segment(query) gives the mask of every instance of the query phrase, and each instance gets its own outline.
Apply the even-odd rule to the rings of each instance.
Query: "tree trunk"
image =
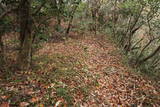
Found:
[[[3,42],[2,39],[2,35],[0,35],[0,71],[3,71],[5,63],[4,52]]]
[[[29,68],[31,63],[31,58],[32,42],[32,34],[31,36],[32,23],[30,9],[31,1],[29,0],[21,0],[19,9],[20,25],[20,41],[21,49],[19,53],[18,59],[19,67],[20,69],[25,70]]]
[[[66,36],[69,34],[72,24],[73,19],[73,15],[72,15],[69,22],[67,29],[65,33],[65,37]]]
[[[66,38],[67,37],[69,33],[72,26],[72,22],[73,22],[74,15],[78,7],[81,0],[78,2],[78,3],[73,9],[71,13],[70,19],[68,25],[67,29],[65,33]]]
[[[64,5],[64,1],[63,0],[59,0],[59,5],[57,18],[58,26],[62,26],[61,25],[62,16],[61,16],[63,13]]]
[[[2,35],[0,33],[0,52],[3,52],[4,51],[4,47],[2,39]]]

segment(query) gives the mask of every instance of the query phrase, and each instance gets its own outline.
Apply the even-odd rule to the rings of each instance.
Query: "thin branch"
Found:
[[[0,15],[0,20],[7,15],[12,12],[18,9],[16,8],[13,8],[9,9],[4,12]]]
[[[44,1],[36,10],[32,15],[34,16],[35,15],[42,9],[42,6],[43,8],[46,3],[46,1]]]
[[[143,38],[141,39],[135,43],[135,45],[130,49],[132,50],[136,48],[137,50],[136,46],[145,38]]]
[[[154,51],[149,55],[145,58],[139,61],[139,64],[141,64],[145,62],[157,54],[160,50],[160,46],[158,46],[155,51]]]

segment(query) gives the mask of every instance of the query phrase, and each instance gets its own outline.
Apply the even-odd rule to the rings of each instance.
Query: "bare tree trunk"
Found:
[[[62,0],[60,1],[59,2],[59,7],[58,9],[58,4],[56,0],[53,0],[52,5],[53,3],[53,7],[56,11],[57,16],[56,14],[57,21],[57,25],[60,26],[61,24],[61,16],[60,18],[61,10],[62,6],[61,6],[63,2]]]
[[[75,13],[78,7],[80,2],[82,1],[80,0],[78,4],[74,7],[70,17],[69,23],[67,29],[65,33],[65,37],[66,36],[69,34],[72,24],[74,16]]]
[[[52,7],[54,10],[56,14],[56,19],[57,21],[56,26],[56,30],[59,31],[59,29],[61,26],[62,16],[64,7],[64,3],[63,0],[52,0]]]
[[[64,1],[63,0],[59,0],[59,10],[58,8],[59,11],[57,17],[58,26],[62,26],[61,25],[62,16],[61,15],[63,14],[63,10],[64,6],[62,5],[64,5]]]
[[[31,63],[31,58],[32,42],[32,34],[31,36],[32,23],[30,9],[31,1],[29,0],[21,0],[20,3],[19,11],[20,21],[20,30],[21,28],[20,34],[20,38],[21,44],[20,42],[21,48],[21,49],[19,53],[18,59],[19,67],[20,69],[24,69],[25,70],[29,68]]]
[[[4,48],[4,47],[2,39],[2,35],[0,35],[0,52],[3,52]]]
[[[5,62],[4,53],[4,48],[2,39],[2,35],[0,35],[0,72],[2,70],[3,72]]]
[[[73,19],[73,15],[72,15],[69,21],[69,22],[65,35],[66,36],[69,34],[72,24]]]
[[[137,27],[136,26],[139,20],[141,15],[144,8],[144,6],[142,6],[137,16],[134,17],[134,19],[133,24],[130,25],[128,31],[126,33],[126,37],[128,37],[126,45],[124,49],[125,49],[126,53],[127,54],[129,54],[127,53],[131,51],[132,43],[131,42],[135,32],[139,29],[142,25],[141,25]],[[127,34],[128,34],[128,35],[127,36]]]
[[[113,6],[114,10],[112,15],[113,25],[113,36],[116,37],[116,26],[118,18],[116,14],[117,8],[117,0],[115,0],[114,3],[114,8]]]

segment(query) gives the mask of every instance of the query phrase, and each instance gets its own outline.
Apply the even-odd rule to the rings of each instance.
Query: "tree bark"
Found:
[[[19,67],[20,69],[25,70],[29,68],[30,68],[31,61],[31,57],[32,43],[32,35],[31,33],[32,29],[32,25],[31,14],[30,9],[31,1],[29,0],[21,0],[20,3],[19,9],[20,25],[20,43],[21,49],[19,53],[18,59]]]
[[[4,52],[3,42],[2,39],[2,35],[0,35],[0,71],[3,71],[5,63]]]
[[[78,7],[80,2],[82,1],[80,0],[79,1],[77,5],[76,4],[71,13],[71,14],[70,18],[67,29],[65,33],[66,38],[67,37],[69,33],[72,26],[72,22],[73,22],[74,15]]]

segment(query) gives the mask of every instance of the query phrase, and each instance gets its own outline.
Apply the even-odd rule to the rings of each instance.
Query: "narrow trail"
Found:
[[[123,58],[118,49],[113,43],[107,42],[106,37],[100,35],[96,37],[89,36],[82,39],[71,39],[68,44],[68,41],[65,45],[62,41],[62,43],[50,44],[45,44],[45,47],[38,53],[46,54],[46,51],[48,55],[49,54],[57,53],[65,55],[72,56],[79,60],[83,60],[88,67],[88,72],[89,72],[94,76],[98,75],[98,85],[95,90],[91,90],[91,92],[89,95],[87,100],[83,102],[81,102],[82,106],[87,107],[107,107],[113,106],[117,107],[119,105],[120,107],[120,105],[124,107],[147,106],[151,106],[156,107],[160,106],[160,93],[159,86],[153,84],[151,81],[147,80],[142,76],[137,73],[131,72],[131,70],[123,64],[122,63]],[[83,55],[86,54],[86,58],[85,55]]]
[[[23,72],[19,72],[10,77],[8,81],[5,84],[0,82],[0,89],[3,93],[0,98],[0,102],[3,102],[4,100],[9,101],[12,105],[16,106],[34,104],[39,106],[48,103],[49,105],[63,103],[65,106],[66,102],[66,99],[68,103],[71,95],[73,102],[73,106],[88,107],[147,107],[160,107],[160,85],[149,80],[137,73],[132,71],[129,67],[122,63],[123,57],[116,45],[110,42],[106,37],[102,35],[94,36],[85,36],[81,38],[71,38],[65,41],[52,42],[52,41],[41,44],[41,48],[34,54],[33,59],[35,59],[35,65],[34,69],[24,74]],[[4,80],[1,77],[0,80]],[[49,95],[49,100],[47,95]],[[63,89],[69,90],[67,91]],[[5,90],[4,92],[1,90]]]

